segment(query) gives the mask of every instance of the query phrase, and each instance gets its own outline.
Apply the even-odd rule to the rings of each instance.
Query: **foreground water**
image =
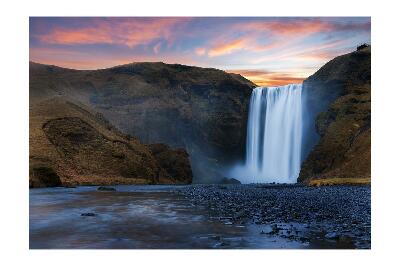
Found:
[[[340,247],[355,248],[350,242],[339,247],[337,241],[325,240],[314,236],[305,241],[303,235],[308,235],[308,224],[284,222],[277,225],[269,223],[234,222],[230,217],[225,217],[221,210],[210,208],[205,204],[195,204],[190,196],[193,186],[116,186],[117,191],[113,192],[97,191],[97,187],[57,188],[30,189],[30,248],[78,249],[83,248],[131,249],[164,248],[318,248],[335,248]],[[213,191],[208,188],[202,186],[200,191]],[[277,229],[281,234],[276,234]]]

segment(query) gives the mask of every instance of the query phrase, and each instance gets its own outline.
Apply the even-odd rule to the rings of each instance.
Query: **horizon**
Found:
[[[230,73],[240,74],[259,86],[276,86],[294,83],[300,83],[315,72],[327,62],[337,56],[354,51],[359,44],[371,42],[371,17],[199,17],[30,17],[29,30],[29,61],[44,64],[79,70],[92,70],[108,68],[133,63],[150,62],[162,62],[168,64],[177,64],[220,69]]]

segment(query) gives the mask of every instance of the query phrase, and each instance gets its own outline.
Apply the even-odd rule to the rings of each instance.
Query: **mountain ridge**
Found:
[[[196,182],[213,182],[224,177],[220,170],[224,163],[241,160],[243,156],[246,134],[248,100],[255,85],[241,76],[212,68],[202,68],[175,64],[153,63],[141,63],[127,64],[106,69],[96,70],[73,70],[30,62],[30,103],[34,104],[53,97],[64,97],[73,102],[77,101],[101,114],[115,126],[120,131],[138,138],[144,144],[159,143],[164,143],[174,148],[185,148],[189,153]]]

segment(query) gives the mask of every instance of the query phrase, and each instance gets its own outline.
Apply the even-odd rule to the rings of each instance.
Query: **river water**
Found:
[[[304,248],[305,244],[300,242],[292,241],[275,236],[267,236],[259,234],[263,230],[268,230],[268,226],[256,225],[235,225],[221,219],[211,219],[207,210],[195,207],[184,197],[176,193],[178,186],[116,186],[117,192],[96,191],[98,187],[56,188],[30,189],[30,249],[96,249],[100,248],[111,249],[176,249],[241,248]],[[93,213],[95,216],[81,216],[85,213]]]

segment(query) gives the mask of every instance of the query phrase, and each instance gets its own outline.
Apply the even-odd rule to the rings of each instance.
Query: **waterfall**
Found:
[[[276,87],[258,87],[253,90],[251,97],[248,120],[245,167],[239,173],[241,181],[245,183],[264,183],[268,182],[287,183],[295,183],[299,174],[301,162],[302,119],[302,108],[301,104],[302,86],[300,83]]]

